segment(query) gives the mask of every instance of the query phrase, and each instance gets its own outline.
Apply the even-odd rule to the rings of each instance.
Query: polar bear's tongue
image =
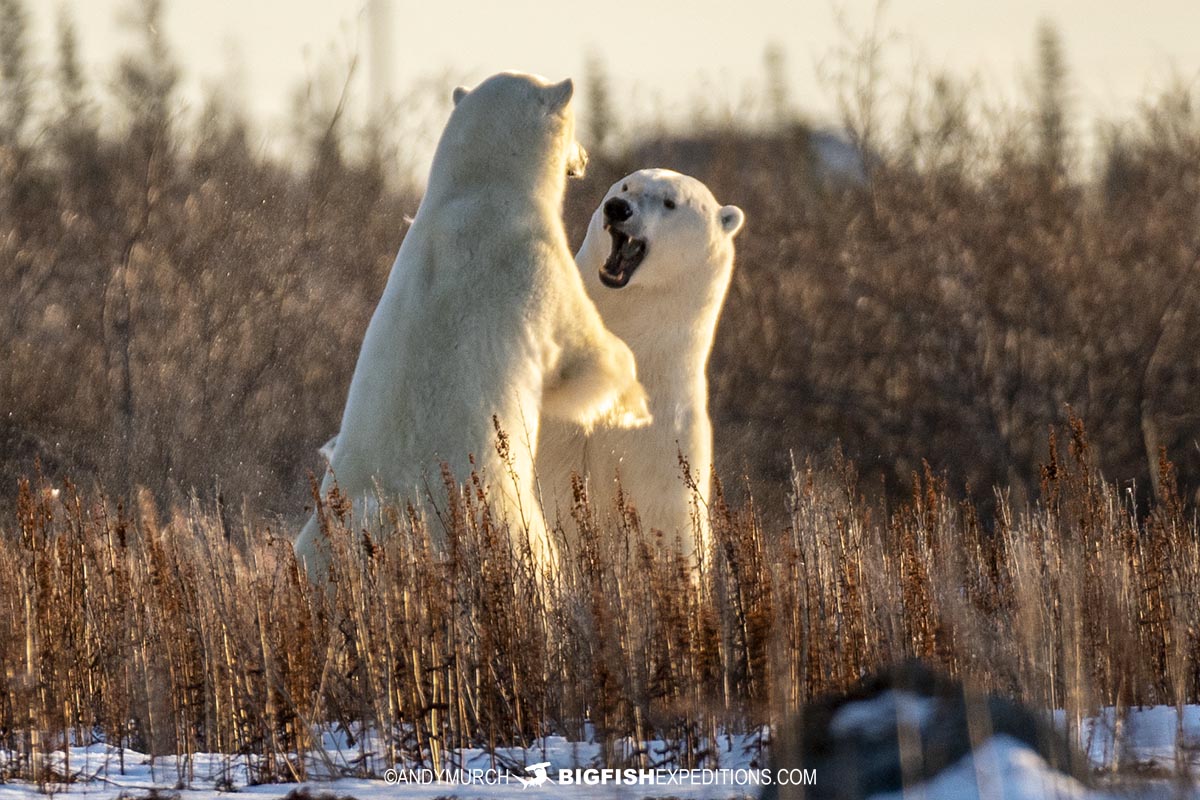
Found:
[[[608,257],[601,268],[599,277],[603,283],[611,288],[620,288],[626,285],[646,254],[646,244],[644,240],[633,238],[610,226],[609,231],[612,238],[612,248]]]

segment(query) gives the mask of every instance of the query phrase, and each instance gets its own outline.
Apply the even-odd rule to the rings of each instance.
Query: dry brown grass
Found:
[[[892,509],[862,496],[852,464],[823,473],[803,466],[793,473],[788,531],[767,531],[751,507],[730,508],[719,495],[710,506],[714,543],[698,583],[656,537],[640,531],[634,507],[626,507],[616,524],[601,526],[580,487],[572,522],[584,533],[558,576],[538,576],[531,553],[488,508],[483,486],[448,487],[444,548],[435,547],[428,526],[408,509],[385,506],[369,524],[354,520],[336,495],[321,510],[334,553],[330,589],[311,586],[295,563],[289,540],[253,516],[232,523],[196,501],[161,519],[146,493],[133,509],[64,484],[57,496],[45,481],[23,481],[16,525],[7,524],[0,559],[0,748],[11,752],[9,775],[43,780],[44,755],[66,743],[104,742],[159,753],[221,752],[250,763],[253,780],[296,780],[326,767],[312,751],[323,732],[371,730],[381,736],[372,751],[361,735],[359,771],[371,774],[397,762],[452,766],[461,747],[534,746],[543,734],[579,737],[591,722],[609,763],[708,764],[721,732],[758,730],[818,693],[849,686],[870,670],[914,655],[1045,707],[1065,708],[1072,723],[1102,705],[1195,702],[1200,649],[1200,530],[1174,490],[1173,468],[1164,458],[1159,493],[1148,516],[1138,516],[1128,495],[1102,480],[1080,423],[1046,457],[1039,501],[1016,509],[1003,498],[990,532],[970,505],[951,499],[944,479],[929,471],[914,476],[909,500]],[[670,743],[665,754],[636,746],[653,738]]]

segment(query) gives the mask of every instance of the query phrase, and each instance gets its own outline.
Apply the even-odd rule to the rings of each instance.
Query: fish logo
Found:
[[[529,765],[525,767],[526,771],[533,776],[529,778],[515,777],[522,785],[523,790],[532,786],[536,787],[544,785],[550,780],[546,770],[550,766],[551,762],[540,762],[540,763]]]

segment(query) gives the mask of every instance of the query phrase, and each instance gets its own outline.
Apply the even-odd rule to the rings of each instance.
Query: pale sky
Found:
[[[762,86],[764,49],[771,43],[784,49],[793,105],[815,119],[832,119],[836,103],[817,73],[845,39],[839,32],[838,12],[860,31],[869,25],[877,3],[872,0],[642,0],[638,2],[503,0],[473,2],[392,0],[391,70],[397,93],[418,82],[439,86],[447,97],[455,82],[471,83],[503,68],[537,72],[554,79],[581,76],[587,53],[597,54],[606,66],[621,104],[672,119],[702,98],[716,108],[732,108]],[[1146,0],[1140,3],[1097,0],[893,0],[884,6],[883,30],[893,35],[888,50],[889,85],[910,81],[914,64],[978,78],[985,98],[999,102],[1013,99],[1031,71],[1035,30],[1040,19],[1055,21],[1063,35],[1081,127],[1090,127],[1090,119],[1128,115],[1150,87],[1162,87],[1174,73],[1193,83],[1200,74],[1200,2],[1196,0]],[[219,85],[245,102],[266,138],[283,135],[292,90],[323,65],[344,66],[356,49],[363,55],[361,97],[366,95],[367,56],[366,0],[167,0],[167,35],[185,72],[184,97],[195,107],[208,89]],[[44,44],[38,59],[50,62],[54,15],[61,4],[76,16],[85,60],[96,83],[111,81],[114,58],[129,38],[117,18],[132,0],[31,0],[36,29]]]

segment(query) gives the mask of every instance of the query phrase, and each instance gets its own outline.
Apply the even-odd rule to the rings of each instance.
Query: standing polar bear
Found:
[[[544,560],[553,555],[534,485],[534,450],[542,414],[586,429],[595,424],[638,425],[650,420],[631,350],[605,328],[586,292],[568,247],[561,217],[566,176],[582,172],[586,155],[575,141],[571,80],[551,84],[536,76],[506,72],[489,78],[473,90],[455,89],[454,107],[436,150],[425,195],[401,247],[362,344],[322,492],[336,484],[361,512],[375,498],[424,502],[441,489],[440,465],[446,464],[459,482],[477,469],[514,531],[526,526],[535,555]],[[328,542],[314,513],[294,545],[311,576],[324,576],[329,564]],[[509,463],[499,456],[493,418],[511,438]]]
[[[712,430],[708,410],[706,367],[734,263],[734,238],[745,221],[739,207],[719,204],[703,182],[671,170],[649,169],[633,173],[612,186],[594,215],[576,260],[588,291],[608,328],[632,347],[649,398],[653,424],[641,430],[598,429],[590,431],[566,421],[548,421],[541,429],[536,466],[549,513],[569,511],[571,500],[570,473],[586,476],[593,507],[610,514],[615,506],[617,481],[638,512],[644,530],[657,529],[680,538],[685,556],[694,557],[692,518],[693,492],[684,482],[677,458],[685,457],[703,501],[711,496]],[[707,519],[699,513],[701,545],[707,547]]]

